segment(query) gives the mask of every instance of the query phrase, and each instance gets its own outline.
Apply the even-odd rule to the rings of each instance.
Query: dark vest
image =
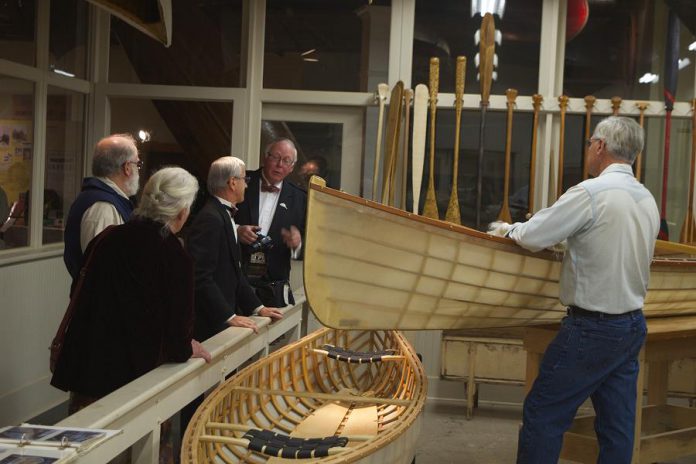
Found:
[[[85,211],[97,202],[105,202],[113,204],[125,223],[130,217],[134,207],[131,201],[123,197],[102,181],[96,178],[85,178],[82,185],[82,191],[71,205],[66,224],[64,236],[65,245],[63,258],[66,266],[73,279],[77,277],[81,267],[83,255],[80,241],[81,221]]]

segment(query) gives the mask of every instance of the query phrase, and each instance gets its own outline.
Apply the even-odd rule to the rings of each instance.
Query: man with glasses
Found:
[[[285,179],[292,172],[297,160],[297,151],[293,142],[285,137],[274,141],[267,146],[264,152],[263,167],[259,170],[250,172],[250,185],[244,201],[239,207],[238,222],[239,226],[238,231],[243,251],[243,261],[247,275],[252,285],[262,286],[271,282],[289,281],[291,259],[301,259],[302,239],[304,229],[307,197],[306,192],[296,185]],[[259,238],[259,233],[272,239],[272,248],[252,246]]]
[[[591,398],[596,414],[595,429],[599,445],[598,463],[629,464],[632,458],[637,394],[636,382],[639,374],[638,355],[646,336],[647,329],[642,311],[660,219],[654,197],[634,176],[631,166],[644,145],[644,130],[630,117],[610,117],[600,121],[588,143],[588,171],[593,177],[569,189],[551,206],[538,212],[526,223],[493,223],[492,232],[509,237],[525,248],[535,252],[567,239],[560,280],[560,301],[569,308],[556,337],[547,347],[536,379],[524,402],[522,427],[520,431],[517,463],[549,463],[558,461],[564,433],[571,425],[578,408],[587,398]]]
[[[186,247],[195,260],[195,313],[194,338],[203,341],[231,326],[243,327],[258,331],[257,325],[249,316],[256,315],[278,319],[282,318],[282,313],[275,308],[265,307],[258,298],[241,270],[241,252],[238,242],[236,222],[237,205],[243,201],[247,183],[245,165],[243,161],[231,156],[223,156],[212,163],[208,173],[207,187],[210,197],[196,216],[187,234]]]
[[[101,139],[97,144],[93,155],[92,166],[93,177],[88,177],[83,180],[82,189],[71,206],[67,218],[64,237],[65,244],[64,253],[64,261],[71,276],[75,279],[79,272],[84,251],[91,240],[108,226],[122,224],[130,218],[134,206],[130,198],[136,195],[139,188],[139,171],[142,166],[134,138],[129,134],[114,134]]]

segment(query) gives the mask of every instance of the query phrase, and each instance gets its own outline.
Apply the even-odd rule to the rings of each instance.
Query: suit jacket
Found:
[[[292,224],[297,227],[304,238],[307,197],[306,192],[286,179],[282,185],[278,202],[268,234],[273,239],[274,247],[266,253],[268,281],[289,280],[290,269],[291,251],[282,240],[281,229],[289,229]],[[238,205],[239,210],[235,218],[239,225],[258,225],[259,219],[259,202],[261,170],[248,172],[251,179],[245,194],[244,202]],[[244,244],[242,248],[244,266],[248,265],[252,249]]]
[[[94,254],[79,294],[74,295],[76,307],[51,384],[58,388],[97,398],[102,397],[166,362],[185,362],[192,354],[191,342],[193,327],[193,261],[174,234],[161,235],[164,224],[136,217],[127,223],[107,230],[101,242],[95,247],[96,240],[91,241],[84,255]]]
[[[261,303],[250,286],[241,269],[241,251],[236,241],[229,214],[225,207],[215,198],[210,197],[192,223],[188,231],[186,245],[195,262],[194,270],[195,280],[195,314],[194,335],[196,339],[203,341],[228,327],[227,320],[234,314],[249,316]]]

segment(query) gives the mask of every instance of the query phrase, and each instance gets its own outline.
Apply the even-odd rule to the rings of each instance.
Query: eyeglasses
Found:
[[[588,149],[594,141],[603,140],[599,138],[591,137],[593,138],[586,139],[585,144]]]
[[[248,183],[249,185],[251,178],[250,176],[243,176],[245,177],[237,176],[232,176],[237,179],[243,179],[247,185]]]
[[[124,164],[134,164],[136,165],[138,170],[139,170],[142,168],[144,164],[142,160],[139,160],[135,161],[128,161]]]
[[[269,152],[265,154],[267,158],[274,163],[280,162],[283,166],[287,167],[292,166],[295,162],[296,161],[289,157],[282,157]]]

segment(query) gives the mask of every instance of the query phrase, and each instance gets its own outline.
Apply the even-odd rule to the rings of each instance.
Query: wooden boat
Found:
[[[314,459],[304,459],[298,462],[345,463],[410,463],[413,459],[422,410],[426,399],[426,378],[422,365],[411,346],[398,331],[342,331],[324,328],[257,361],[229,379],[210,394],[199,408],[190,423],[183,439],[181,457],[183,463],[278,463],[298,461],[277,457],[280,449],[272,443],[261,443],[261,436],[276,433],[275,441],[309,439],[330,437],[325,449],[327,457],[316,457],[320,448],[315,449]],[[291,453],[312,453],[287,448],[280,452],[283,457]],[[309,442],[294,441],[289,446],[313,445]]]
[[[322,179],[315,177],[310,183],[304,259],[304,280],[307,299],[316,317],[326,326],[345,329],[448,329],[523,326],[558,322],[566,310],[558,300],[562,254],[549,251],[530,253],[509,239],[496,237],[462,226],[427,218],[328,188]],[[647,317],[696,314],[696,247],[658,241],[644,310]]]

